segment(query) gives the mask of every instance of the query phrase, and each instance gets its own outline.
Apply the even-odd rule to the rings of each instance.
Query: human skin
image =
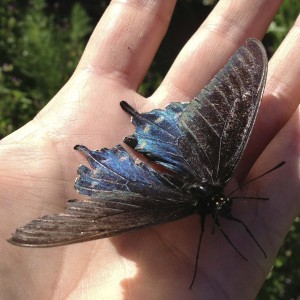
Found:
[[[133,132],[128,116],[119,108],[119,102],[124,99],[140,111],[148,111],[156,107],[164,107],[168,102],[191,100],[224,64],[235,50],[249,37],[262,38],[282,1],[252,0],[220,1],[207,19],[182,49],[159,88],[147,100],[136,92],[147,71],[169,24],[176,1],[129,1],[112,1],[94,31],[75,72],[67,83],[35,118],[20,129],[0,141],[0,236],[0,299],[222,299],[254,299],[269,272],[280,246],[294,219],[299,214],[300,174],[300,119],[299,110],[300,88],[300,17],[295,24],[269,63],[268,76],[264,96],[253,132],[243,157],[237,169],[235,181],[240,182],[257,176],[284,160],[286,164],[278,170],[246,186],[240,193],[245,196],[269,197],[270,201],[236,200],[232,212],[247,224],[268,255],[266,259],[242,228],[233,222],[222,221],[223,228],[238,247],[248,258],[248,262],[244,261],[217,230],[214,236],[210,234],[211,222],[207,222],[201,250],[197,275],[192,291],[188,288],[192,277],[200,225],[198,216],[111,238],[56,248],[36,249],[16,247],[6,241],[15,229],[40,216],[63,211],[66,201],[73,198],[84,199],[73,190],[73,183],[78,165],[85,162],[84,157],[72,150],[75,144],[83,144],[92,149],[113,146],[121,142],[123,137]]]

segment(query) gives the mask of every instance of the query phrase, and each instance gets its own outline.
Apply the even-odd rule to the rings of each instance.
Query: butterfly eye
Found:
[[[195,183],[195,184],[188,185],[186,188],[186,193],[187,193],[194,197],[199,197],[207,195],[207,191],[205,187],[201,185]]]

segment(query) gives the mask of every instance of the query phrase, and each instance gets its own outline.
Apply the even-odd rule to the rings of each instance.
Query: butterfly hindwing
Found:
[[[141,161],[135,161],[120,144],[110,149],[90,150],[84,146],[79,145],[74,148],[84,153],[91,167],[91,169],[83,165],[79,167],[77,172],[79,176],[76,178],[75,187],[79,193],[84,195],[93,196],[100,191],[122,191],[136,193],[143,195],[156,197],[163,196],[176,198],[181,197],[181,186],[184,184],[180,180],[173,178],[169,175],[157,172],[148,165]]]
[[[164,109],[155,109],[146,113],[139,113],[123,100],[120,105],[124,110],[132,116],[132,122],[136,128],[136,132],[131,136],[125,137],[124,142],[129,146],[138,152],[146,156],[150,161],[154,161],[159,164],[173,171],[184,175],[189,173],[186,163],[178,147],[178,141],[182,133],[178,125],[179,118],[188,103],[171,103]]]

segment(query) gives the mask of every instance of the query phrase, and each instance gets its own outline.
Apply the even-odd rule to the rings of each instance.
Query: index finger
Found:
[[[89,41],[76,71],[84,69],[90,68],[97,74],[101,76],[110,77],[117,81],[121,81],[127,87],[135,90],[143,79],[148,69],[166,31],[170,21],[175,4],[175,0],[167,1],[136,0],[120,1],[114,0],[110,4],[96,27]]]

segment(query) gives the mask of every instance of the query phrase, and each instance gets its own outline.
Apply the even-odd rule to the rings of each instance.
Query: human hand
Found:
[[[250,261],[245,263],[236,253],[219,232],[213,235],[207,229],[201,250],[198,274],[192,292],[188,288],[192,275],[199,232],[199,220],[197,216],[118,237],[69,246],[47,249],[27,249],[14,247],[5,241],[13,230],[34,218],[47,214],[63,211],[65,201],[78,196],[72,186],[77,166],[85,160],[72,149],[74,145],[80,143],[92,148],[110,147],[120,142],[124,136],[132,131],[128,117],[119,107],[120,100],[124,99],[137,106],[138,111],[148,111],[155,107],[163,107],[166,103],[192,99],[223,65],[234,51],[249,37],[262,37],[276,10],[279,3],[264,1],[240,1],[234,6],[227,1],[220,1],[213,12],[181,52],[159,89],[148,100],[141,97],[136,91],[159,45],[168,25],[174,5],[173,1],[139,3],[133,0],[127,3],[112,2],[94,32],[76,71],[68,83],[38,115],[33,121],[0,142],[1,216],[3,224],[1,228],[1,292],[4,298],[42,299],[49,298],[142,299],[185,299],[244,298],[253,299],[266,276],[283,239],[299,210],[297,200],[299,192],[299,137],[298,106],[300,61],[298,57],[299,37],[296,30],[292,30],[270,63],[265,95],[251,139],[238,170],[239,177],[247,176],[252,178],[284,159],[288,163],[280,170],[248,186],[246,191],[271,198],[269,202],[245,201],[234,205],[234,213],[246,223],[267,252],[268,259],[264,259],[257,248],[240,227],[229,222],[224,222],[224,229]],[[289,181],[284,180],[288,175]]]

